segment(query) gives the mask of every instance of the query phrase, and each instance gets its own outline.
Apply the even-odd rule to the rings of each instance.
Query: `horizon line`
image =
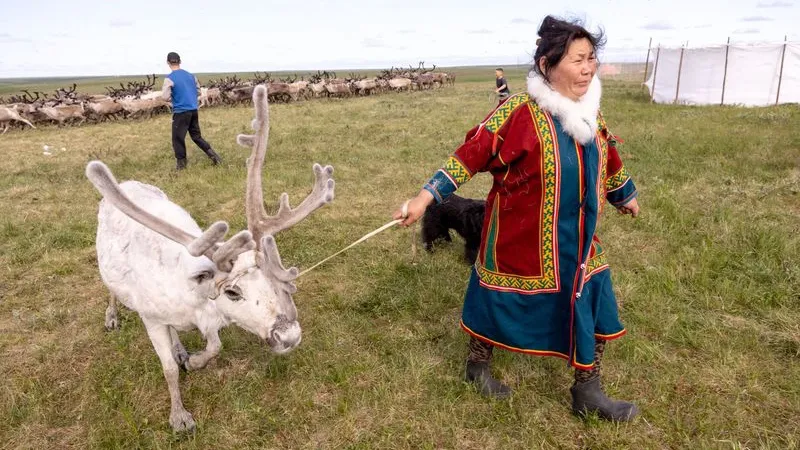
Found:
[[[317,69],[287,69],[267,71],[261,70],[210,71],[197,71],[191,73],[198,75],[238,74],[245,73],[296,74],[302,74],[306,73],[313,74],[318,71],[345,71],[358,72],[381,71],[387,69],[375,67],[373,68],[339,68]],[[126,78],[153,75],[155,73],[129,73],[125,74],[116,74],[82,75],[78,74],[64,75],[24,76],[16,76],[6,77],[0,76],[0,81],[9,80],[63,79],[115,78]],[[450,66],[437,66],[437,69],[457,69],[490,67],[494,68],[498,67],[511,68],[523,68],[530,67],[530,64],[506,64],[499,63],[495,64],[456,65]],[[612,61],[604,62],[600,65],[616,64],[614,65],[639,64],[645,64],[644,60],[640,61],[622,61],[616,62]]]

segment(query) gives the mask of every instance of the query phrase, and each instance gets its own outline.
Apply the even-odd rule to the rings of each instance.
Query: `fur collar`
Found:
[[[582,144],[586,144],[595,138],[597,126],[597,118],[602,90],[599,78],[595,75],[591,82],[587,93],[577,101],[571,100],[552,89],[542,76],[532,70],[527,80],[528,93],[540,107],[553,115],[557,116],[566,133],[573,137]]]

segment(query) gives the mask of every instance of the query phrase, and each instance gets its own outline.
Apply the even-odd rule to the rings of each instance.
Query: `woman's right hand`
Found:
[[[417,196],[409,200],[399,209],[394,212],[393,219],[406,219],[400,224],[407,227],[416,222],[423,215],[430,204],[434,202],[434,197],[428,190],[423,189]]]

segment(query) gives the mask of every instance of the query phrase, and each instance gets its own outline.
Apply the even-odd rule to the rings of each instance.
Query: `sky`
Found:
[[[0,78],[58,76],[120,75],[169,72],[164,61],[169,50],[181,53],[184,68],[196,72],[259,71],[377,68],[415,65],[424,60],[427,66],[529,64],[535,48],[536,31],[545,14],[582,19],[592,32],[602,27],[608,40],[600,60],[606,62],[645,61],[650,37],[655,45],[678,46],[687,42],[690,47],[724,44],[729,36],[734,43],[782,41],[787,34],[789,40],[800,41],[800,0],[585,0],[581,1],[483,0],[345,0],[261,1],[223,0],[139,0],[122,2],[87,0],[0,0]]]

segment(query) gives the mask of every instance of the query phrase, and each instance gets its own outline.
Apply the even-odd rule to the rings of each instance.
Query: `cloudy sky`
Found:
[[[498,64],[524,64],[530,61],[538,26],[545,13],[582,18],[591,29],[604,28],[608,41],[603,59],[608,62],[645,59],[649,37],[656,44],[679,45],[687,40],[690,46],[724,43],[729,36],[733,42],[782,41],[786,34],[790,40],[800,40],[800,0],[616,0],[539,2],[530,0],[477,1],[473,0],[314,0],[292,1],[194,0],[188,1],[140,0],[121,2],[86,0],[3,0],[0,9],[0,78],[13,77],[140,74],[166,72],[165,53],[175,50],[181,54],[185,68],[196,72],[302,70],[388,67],[392,65],[416,65],[421,60],[439,65]]]

